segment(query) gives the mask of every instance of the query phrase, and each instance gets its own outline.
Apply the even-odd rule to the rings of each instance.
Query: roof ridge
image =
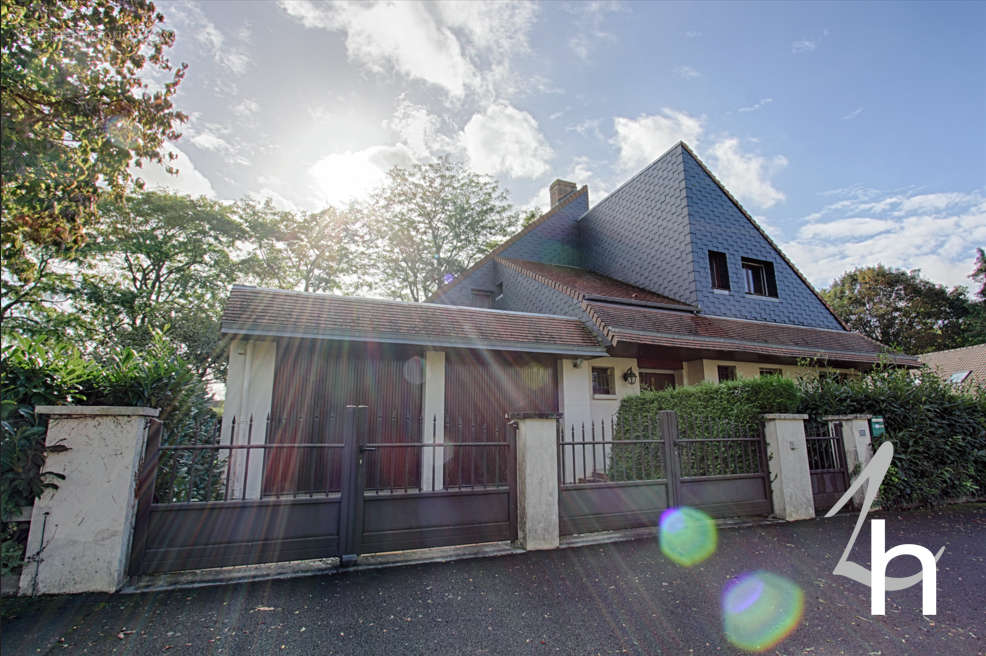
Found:
[[[528,224],[490,251],[479,260],[457,276],[451,281],[439,287],[425,299],[426,303],[441,293],[447,292],[489,260],[511,245],[579,197],[588,192],[588,186],[584,184],[581,188],[568,194],[556,204],[538,218]]]

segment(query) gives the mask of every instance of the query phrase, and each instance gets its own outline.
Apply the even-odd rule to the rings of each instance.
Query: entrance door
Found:
[[[675,378],[673,373],[665,373],[645,371],[640,371],[640,384],[641,390],[659,391],[668,388],[675,388]]]

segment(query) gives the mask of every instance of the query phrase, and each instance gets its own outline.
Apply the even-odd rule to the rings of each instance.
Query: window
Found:
[[[964,370],[953,373],[949,378],[949,382],[956,385],[960,384],[968,377],[972,370]]]
[[[499,300],[503,295],[503,282],[497,282],[495,288],[495,300]]]
[[[709,251],[708,254],[712,288],[715,289],[728,291],[730,287],[727,264],[727,258],[724,253],[715,251]]]
[[[783,376],[781,368],[759,368],[759,374],[761,377],[770,376]]]
[[[594,395],[615,395],[614,372],[614,368],[596,367],[592,367],[592,389]]]
[[[777,291],[773,263],[749,258],[742,258],[742,267],[744,272],[746,293],[751,295],[777,297]]]
[[[646,390],[657,391],[675,387],[675,378],[673,373],[646,371],[640,371],[640,384],[641,390]]]
[[[480,308],[493,308],[493,295],[491,291],[474,289],[472,291],[472,306]]]
[[[729,381],[737,379],[736,366],[727,366],[721,365],[717,367],[717,374],[719,382]]]

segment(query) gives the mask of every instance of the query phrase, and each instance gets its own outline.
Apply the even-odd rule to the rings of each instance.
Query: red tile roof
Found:
[[[642,303],[674,306],[683,309],[695,309],[690,306],[674,299],[650,291],[588,270],[567,266],[562,266],[522,260],[503,258],[496,258],[499,263],[506,265],[579,300],[586,298],[609,298]]]
[[[986,343],[972,346],[924,354],[917,357],[947,381],[952,374],[967,371],[971,373],[961,382],[971,380],[981,385],[986,385]]]
[[[390,342],[453,347],[530,351],[563,354],[605,355],[605,350],[583,323],[574,318],[430,304],[423,304],[237,286],[232,287],[223,316],[222,332],[226,334],[248,334]]]
[[[898,364],[915,366],[920,362],[913,356],[890,353],[883,345],[858,333],[734,319],[600,302],[584,302],[583,305],[607,337],[615,343],[619,341],[675,347],[748,352],[769,355],[793,357],[812,357],[851,362],[874,363],[885,357]]]

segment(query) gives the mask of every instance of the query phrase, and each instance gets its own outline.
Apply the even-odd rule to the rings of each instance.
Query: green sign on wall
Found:
[[[884,421],[883,417],[875,416],[870,419],[871,437],[880,437],[884,435],[885,431],[884,425]]]

